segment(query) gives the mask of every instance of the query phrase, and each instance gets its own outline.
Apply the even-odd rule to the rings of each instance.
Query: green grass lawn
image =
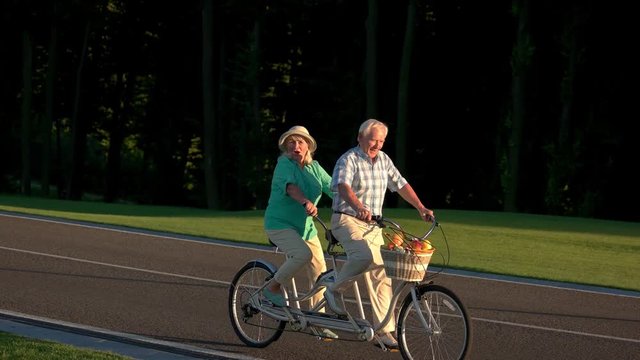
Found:
[[[436,216],[447,239],[450,258],[448,267],[469,270],[640,291],[640,240],[640,223],[513,213],[446,210],[436,210]],[[74,201],[5,195],[0,195],[0,210],[119,225],[210,238],[262,244],[267,244],[262,222],[263,210],[227,212],[191,208],[118,204],[84,201]],[[394,219],[414,234],[424,232],[424,226],[413,209],[387,209],[384,216]],[[432,238],[438,254],[447,255],[443,234],[436,231]],[[321,217],[328,222],[330,215],[330,209],[321,209]],[[434,256],[432,263],[438,265],[443,263],[443,257]]]
[[[132,358],[122,356],[107,352],[89,350],[47,341],[34,340],[0,331],[0,360],[7,360],[19,359],[26,360],[121,360],[130,359]]]

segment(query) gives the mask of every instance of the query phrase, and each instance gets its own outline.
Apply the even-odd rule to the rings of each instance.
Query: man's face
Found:
[[[383,147],[386,136],[384,133],[384,131],[375,127],[371,129],[368,135],[358,135],[358,142],[361,149],[372,159],[374,159],[382,148]]]

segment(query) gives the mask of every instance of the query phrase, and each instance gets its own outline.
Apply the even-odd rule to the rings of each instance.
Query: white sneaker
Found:
[[[342,305],[342,293],[335,294],[328,288],[324,291],[324,296],[329,307],[333,312],[339,315],[344,315],[348,314]],[[336,295],[339,295],[339,298],[336,298]]]
[[[398,343],[391,333],[386,333],[382,334],[379,334],[378,336],[380,340],[387,348],[392,349],[397,349],[398,347]]]
[[[267,287],[265,287],[262,292],[264,297],[271,302],[274,306],[283,307],[286,305],[284,297],[280,294],[271,292]]]
[[[322,283],[326,285],[330,283],[335,282],[335,270],[331,269],[319,275],[316,281],[318,283]]]

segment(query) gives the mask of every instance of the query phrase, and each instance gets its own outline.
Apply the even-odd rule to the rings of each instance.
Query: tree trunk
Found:
[[[105,202],[112,202],[116,200],[120,191],[120,182],[122,151],[122,146],[125,135],[125,122],[128,105],[130,101],[128,94],[132,89],[134,85],[131,83],[134,76],[126,76],[123,72],[118,72],[116,81],[115,94],[113,98],[112,110],[113,108],[109,129],[109,146],[107,155],[106,178]]]
[[[227,80],[225,69],[227,65],[227,55],[225,38],[221,36],[219,45],[218,64],[217,73],[218,71],[217,97],[217,105],[214,116],[221,120],[226,110],[226,88],[224,85]],[[230,125],[226,122],[222,121],[217,121],[215,125],[214,134],[214,141],[215,145],[211,150],[216,154],[224,154],[227,148],[229,129]],[[226,189],[230,188],[229,181],[230,183],[229,174],[221,172],[218,178],[218,189]],[[232,196],[229,192],[218,190],[220,206],[222,208],[228,208],[228,203]],[[226,167],[224,157],[218,157],[215,164],[219,170]]]
[[[379,116],[378,112],[377,83],[377,50],[378,16],[378,0],[368,0],[368,15],[366,25],[367,42],[365,63],[366,111],[366,118],[375,118]]]
[[[399,73],[398,93],[397,114],[397,123],[395,135],[395,157],[394,161],[398,169],[403,173],[406,171],[407,145],[408,105],[410,78],[411,58],[412,58],[416,8],[416,0],[409,0],[407,8],[407,16],[404,40]],[[397,199],[397,207],[407,207],[408,203],[398,196]]]
[[[264,142],[265,138],[262,126],[260,80],[260,68],[262,61],[261,45],[262,39],[262,29],[264,17],[264,13],[261,9],[254,24],[253,36],[254,40],[251,52],[250,69],[249,73],[252,74],[250,85],[251,112],[250,117],[254,131],[250,131],[253,135],[251,138],[252,142],[260,149],[265,149],[267,145]],[[251,164],[253,171],[251,175],[253,179],[252,184],[252,191],[255,201],[251,206],[261,209],[266,208],[266,204],[268,200],[268,188],[265,188],[265,178],[264,174],[265,152],[257,151],[252,153],[251,160]]]
[[[53,122],[53,103],[55,90],[57,51],[57,28],[54,17],[51,27],[51,32],[48,55],[48,60],[46,80],[45,91],[45,117],[43,127],[42,171],[42,189],[43,195],[47,196],[50,194],[51,154]],[[54,14],[55,17],[55,9]]]
[[[203,54],[202,65],[203,99],[204,144],[204,162],[206,202],[209,209],[216,209],[220,208],[219,199],[218,175],[216,169],[217,164],[216,139],[216,122],[214,96],[213,63],[213,21],[214,17],[213,10],[213,0],[204,0],[203,7]]]
[[[407,129],[408,119],[408,105],[410,81],[410,71],[413,48],[416,11],[416,0],[409,0],[407,10],[407,16],[405,34],[399,74],[397,120],[396,136],[395,139],[396,144],[395,164],[402,173],[406,170]]]
[[[31,34],[27,30],[23,30],[22,41],[23,64],[22,73],[22,80],[23,84],[22,88],[21,124],[21,165],[22,169],[21,180],[21,192],[25,195],[31,195],[31,161],[30,157],[31,141],[31,128],[32,94],[32,58],[33,54]]]
[[[84,154],[86,146],[86,129],[79,115],[81,86],[84,63],[86,59],[86,55],[88,47],[88,40],[90,32],[90,22],[87,22],[85,29],[81,54],[76,72],[76,76],[74,90],[73,108],[71,116],[71,124],[72,128],[71,139],[71,167],[69,173],[69,178],[67,184],[67,189],[66,198],[76,200],[80,199],[82,194],[82,173],[84,166]]]
[[[577,169],[576,164],[581,151],[580,142],[576,142],[572,135],[572,113],[574,105],[574,90],[580,51],[578,47],[577,31],[582,13],[577,8],[572,11],[573,17],[565,26],[562,38],[562,53],[565,59],[565,69],[561,84],[561,93],[560,98],[562,106],[559,121],[557,137],[549,148],[548,155],[550,159],[548,167],[548,176],[545,200],[547,213],[563,215],[575,215],[574,208],[578,203],[580,196],[587,195],[572,193],[574,191],[573,180]],[[590,215],[588,211],[581,216]]]
[[[517,26],[516,43],[513,50],[512,59],[512,102],[511,125],[510,133],[507,148],[507,163],[506,176],[504,184],[504,210],[512,212],[518,210],[518,200],[520,165],[520,160],[522,149],[523,130],[526,118],[526,76],[530,66],[533,53],[533,47],[531,43],[529,28],[529,0],[514,0],[513,8],[517,17]]]
[[[242,76],[241,83],[244,89],[247,101],[241,102],[242,116],[240,127],[237,132],[238,138],[238,176],[235,205],[241,208],[255,207],[256,191],[260,191],[261,178],[263,170],[259,160],[265,155],[247,150],[254,147],[261,148],[259,139],[264,138],[261,127],[259,83],[260,57],[260,41],[262,22],[262,14],[258,13],[255,18],[253,28],[248,37],[246,72]]]

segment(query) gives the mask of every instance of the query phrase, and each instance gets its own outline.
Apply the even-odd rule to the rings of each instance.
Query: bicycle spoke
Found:
[[[234,330],[241,340],[246,344],[253,347],[263,347],[278,339],[282,333],[285,324],[262,313],[259,309],[259,298],[254,298],[260,296],[258,291],[272,275],[268,268],[263,264],[259,262],[254,262],[247,265],[240,270],[232,282],[229,294],[229,314]]]
[[[462,359],[468,347],[470,333],[466,314],[462,306],[454,295],[447,289],[437,286],[428,286],[420,289],[420,300],[416,302],[408,296],[401,309],[399,324],[399,340],[403,356],[407,359]],[[416,303],[420,307],[417,311]]]

